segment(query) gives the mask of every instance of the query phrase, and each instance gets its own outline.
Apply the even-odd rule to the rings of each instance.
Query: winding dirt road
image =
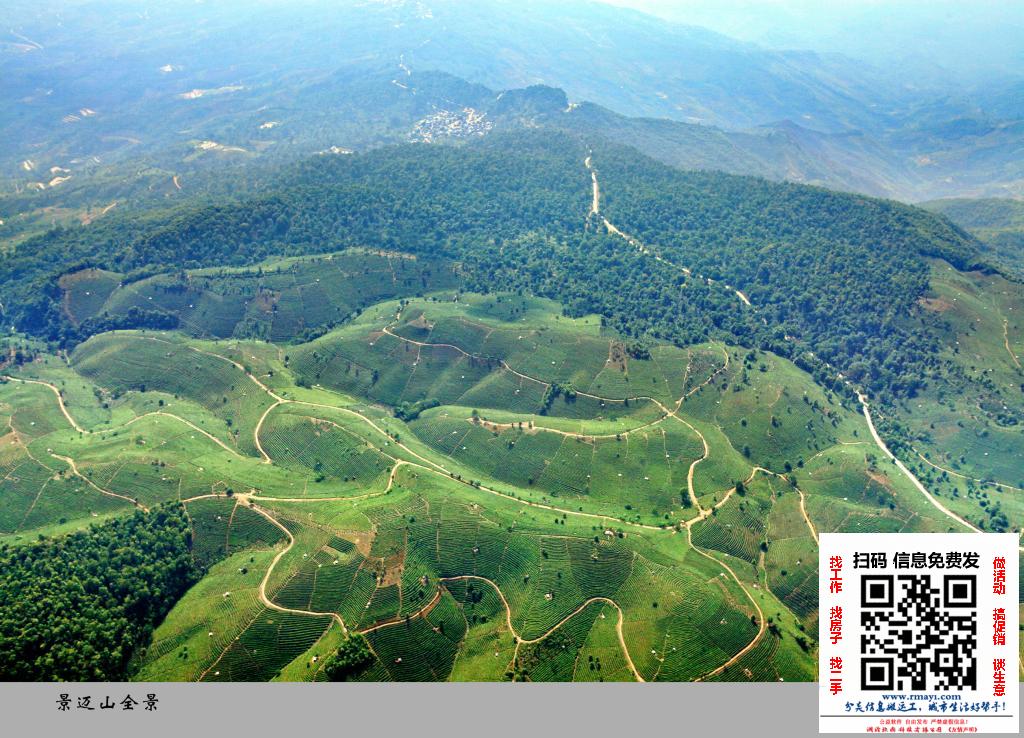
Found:
[[[721,566],[728,572],[753,605],[758,614],[758,631],[752,640],[742,649],[722,665],[694,681],[702,681],[719,674],[737,662],[747,653],[754,648],[767,629],[767,623],[759,604],[742,583],[737,575],[729,565],[696,546],[692,540],[691,526],[686,526],[688,540],[691,548],[699,554]]]
[[[532,639],[524,639],[517,631],[512,623],[510,606],[499,586],[490,579],[476,575],[463,575],[443,578],[444,582],[452,581],[473,580],[483,581],[493,588],[502,602],[506,612],[506,626],[516,639],[517,645],[517,652],[519,644],[533,644],[542,641],[592,603],[603,602],[615,608],[618,614],[616,628],[621,650],[636,681],[641,682],[645,681],[636,668],[625,642],[623,631],[624,614],[618,604],[613,600],[604,596],[590,598],[584,602],[541,635]]]
[[[592,176],[592,202],[588,217],[595,217],[600,218],[608,233],[622,238],[641,253],[682,272],[687,276],[693,276],[692,270],[685,266],[679,265],[663,257],[658,253],[644,245],[639,239],[624,232],[613,224],[600,212],[600,189],[596,170],[592,162],[592,156],[588,155],[584,161],[585,166]],[[730,289],[744,305],[750,308],[754,307],[746,295],[738,289],[726,285],[726,289]],[[697,273],[696,277],[711,285],[715,281],[711,279]]]
[[[56,454],[51,452],[50,456],[67,464],[72,474],[81,479],[98,492],[104,495],[124,500],[141,509],[148,513],[148,508],[133,498],[103,489],[97,485],[90,479],[79,471],[75,462],[72,458]]]
[[[81,433],[90,433],[84,429],[81,428],[69,413],[60,390],[54,384],[40,380],[28,379],[6,375],[2,375],[4,379],[19,382],[25,384],[31,384],[40,385],[49,388],[56,396],[61,411],[72,427],[77,431]]]
[[[388,489],[392,487],[399,468],[405,465],[453,479],[453,474],[443,466],[419,454],[406,445],[391,438],[386,431],[366,416],[348,408],[288,399],[279,396],[238,363],[221,355],[190,347],[190,349],[228,362],[241,371],[275,402],[264,411],[254,430],[254,442],[264,462],[273,462],[258,439],[266,419],[275,408],[285,404],[294,404],[346,413],[365,423],[421,463],[391,457],[395,464],[389,476]],[[257,499],[267,501],[315,502],[323,498],[268,498],[238,494],[238,503],[248,502],[251,509],[265,517],[285,534],[289,543],[274,557],[259,585],[258,596],[264,606],[273,610],[313,616],[330,616],[348,633],[348,628],[339,614],[334,612],[320,612],[284,607],[273,602],[266,594],[267,585],[277,564],[294,546],[295,538],[287,528],[271,514],[256,503]],[[447,580],[478,579],[488,582],[497,592],[505,607],[507,624],[519,643],[535,643],[548,636],[570,619],[594,602],[603,602],[615,608],[618,614],[616,629],[620,646],[636,681],[644,681],[629,653],[623,632],[624,615],[619,605],[609,598],[601,597],[590,598],[538,638],[523,640],[512,625],[510,607],[499,587],[490,580],[472,574]],[[561,508],[551,505],[522,499],[486,486],[461,480],[456,480],[475,489],[498,496],[519,504],[563,514],[601,521],[605,525],[611,523],[660,532],[675,533],[675,529],[619,520],[608,516]],[[725,350],[725,364],[710,375],[703,383],[678,400],[672,409],[654,398],[630,398],[635,401],[645,399],[655,403],[664,413],[663,419],[671,416],[684,423],[702,440],[704,451],[702,458],[692,464],[688,472],[688,491],[703,519],[712,512],[703,510],[699,504],[693,482],[694,466],[710,454],[710,446],[699,431],[678,415],[683,399],[707,384],[728,367],[729,357]],[[688,543],[698,553],[721,566],[734,580],[751,602],[758,613],[760,626],[757,634],[749,644],[719,668],[702,678],[719,673],[751,650],[762,636],[766,626],[760,606],[728,564],[717,559],[694,545],[690,530],[695,518],[686,525]],[[80,427],[68,411],[60,392],[54,385],[36,380],[13,379],[19,381],[44,385],[55,393],[63,414],[71,426],[83,434],[91,432]],[[171,413],[155,413],[176,419],[212,440],[222,447],[237,454],[222,442],[189,422]],[[527,380],[547,384],[514,370],[502,361],[502,365],[509,371]],[[607,402],[615,400],[585,393],[580,394]],[[396,335],[385,329],[393,337],[413,343],[420,343]],[[76,474],[77,468],[72,461],[62,457]],[[377,623],[370,628],[387,627],[390,623]],[[719,507],[729,499],[728,493],[715,507]],[[466,355],[471,356],[459,347],[451,346]],[[128,498],[112,493],[108,493],[136,503]],[[150,337],[146,338],[167,343],[173,343]],[[420,613],[428,612],[429,603]],[[805,517],[814,534],[809,518]],[[137,422],[142,416],[129,422]],[[350,501],[357,498],[343,498]],[[423,344],[432,346],[440,344]]]
[[[78,425],[65,404],[60,390],[54,385],[45,381],[20,378],[4,375],[4,378],[18,382],[46,386],[57,396],[59,406],[62,413],[74,430],[84,435],[97,435],[115,431],[126,428],[148,417],[165,417],[180,422],[192,430],[201,434],[225,450],[237,457],[242,458],[242,455],[215,436],[186,419],[172,413],[164,411],[151,411],[137,416],[118,426],[105,427],[98,430],[88,430]]]
[[[932,505],[946,516],[974,532],[982,531],[951,511],[939,502],[924,486],[917,478],[889,449],[877,431],[873,422],[866,396],[858,390],[857,395],[862,407],[869,429],[876,444],[886,457],[890,459]]]
[[[938,465],[928,459],[915,448],[913,450],[923,462],[937,470],[959,478],[973,481],[982,484],[991,484],[998,487],[1011,490],[1024,492],[1024,489],[1003,483],[979,478],[975,478]]]
[[[339,614],[335,612],[320,612],[283,607],[272,601],[266,594],[266,586],[274,569],[281,558],[289,552],[295,543],[295,539],[291,532],[272,515],[258,505],[252,504],[249,509],[259,513],[283,532],[288,537],[288,544],[276,554],[260,583],[258,590],[259,599],[267,608],[283,612],[317,616],[330,615],[341,627],[344,634],[348,635],[348,628]],[[246,499],[246,495],[236,495],[240,503]]]

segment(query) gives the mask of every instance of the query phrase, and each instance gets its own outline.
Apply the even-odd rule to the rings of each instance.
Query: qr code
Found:
[[[1018,681],[1019,615],[1019,535],[1015,533],[822,533],[819,538],[819,731],[823,733],[944,732],[1020,734]]]
[[[861,689],[889,691],[960,691],[977,688],[977,575],[922,575],[866,575],[861,578]]]

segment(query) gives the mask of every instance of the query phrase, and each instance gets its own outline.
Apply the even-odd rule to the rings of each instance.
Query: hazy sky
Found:
[[[630,7],[680,22],[704,26],[733,37],[777,48],[797,48],[840,52],[879,64],[914,63],[916,73],[932,65],[969,77],[980,73],[1001,72],[1024,75],[1024,3],[1020,0],[602,0],[611,4]]]

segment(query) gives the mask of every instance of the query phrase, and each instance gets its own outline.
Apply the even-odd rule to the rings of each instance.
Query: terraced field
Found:
[[[1014,284],[997,274],[970,273],[970,279],[941,262],[933,264],[933,296],[924,299],[922,309],[942,318],[944,348],[942,359],[962,377],[961,391],[955,393],[926,389],[918,400],[906,402],[886,421],[906,424],[911,439],[900,455],[943,504],[981,530],[1002,530],[1017,526],[1024,515],[1024,475],[1019,460],[1024,452],[1024,410],[1021,399],[1024,385],[1024,305]]]
[[[207,574],[173,609],[134,661],[135,678],[149,680],[325,680],[335,650],[360,635],[370,655],[353,680],[807,680],[815,673],[817,538],[823,531],[942,531],[964,527],[932,505],[880,451],[859,408],[776,355],[712,343],[681,348],[657,343],[640,352],[591,317],[567,319],[553,303],[518,296],[433,292],[424,297],[376,301],[431,284],[422,266],[379,255],[350,255],[343,265],[299,262],[264,271],[259,288],[281,292],[266,337],[273,338],[287,315],[284,281],[300,274],[359,273],[369,281],[365,292],[317,297],[308,282],[288,294],[317,301],[327,312],[315,320],[329,326],[342,311],[342,325],[312,340],[288,344],[246,339],[202,340],[179,332],[119,331],[97,334],[68,356],[49,355],[6,371],[0,390],[0,542],[16,546],[163,501],[181,500],[192,524],[192,556]],[[93,289],[112,288],[104,303],[174,293],[141,283],[111,287],[108,276],[89,274],[65,287],[75,316],[96,310]],[[253,276],[225,270],[193,277],[205,300],[218,285]],[[241,335],[204,324],[203,336]]]
[[[254,268],[224,268],[197,270],[175,277],[164,275],[126,282],[120,274],[91,269],[68,275],[62,281],[65,310],[73,321],[124,316],[131,310],[159,311],[174,316],[182,330],[195,337],[255,337],[273,341],[289,340],[304,331],[321,329],[344,321],[354,313],[384,299],[455,287],[456,281],[451,264],[415,259],[406,255],[354,249],[325,256],[275,260]]]

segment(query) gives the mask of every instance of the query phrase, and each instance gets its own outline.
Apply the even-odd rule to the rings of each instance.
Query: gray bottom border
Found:
[[[209,684],[147,683],[47,684],[0,683],[0,706],[5,736],[141,737],[230,736],[296,738],[309,734],[379,736],[472,736],[530,738],[546,736],[610,736],[636,738],[657,732],[665,736],[813,736],[818,730],[818,688],[816,684],[476,684]],[[157,694],[158,710],[148,713],[140,703],[132,712],[120,709],[87,711],[76,709],[77,697],[90,695],[94,706],[108,694],[115,703],[129,695],[142,704],[148,692]],[[57,702],[63,692],[72,699],[69,711],[59,712]]]

